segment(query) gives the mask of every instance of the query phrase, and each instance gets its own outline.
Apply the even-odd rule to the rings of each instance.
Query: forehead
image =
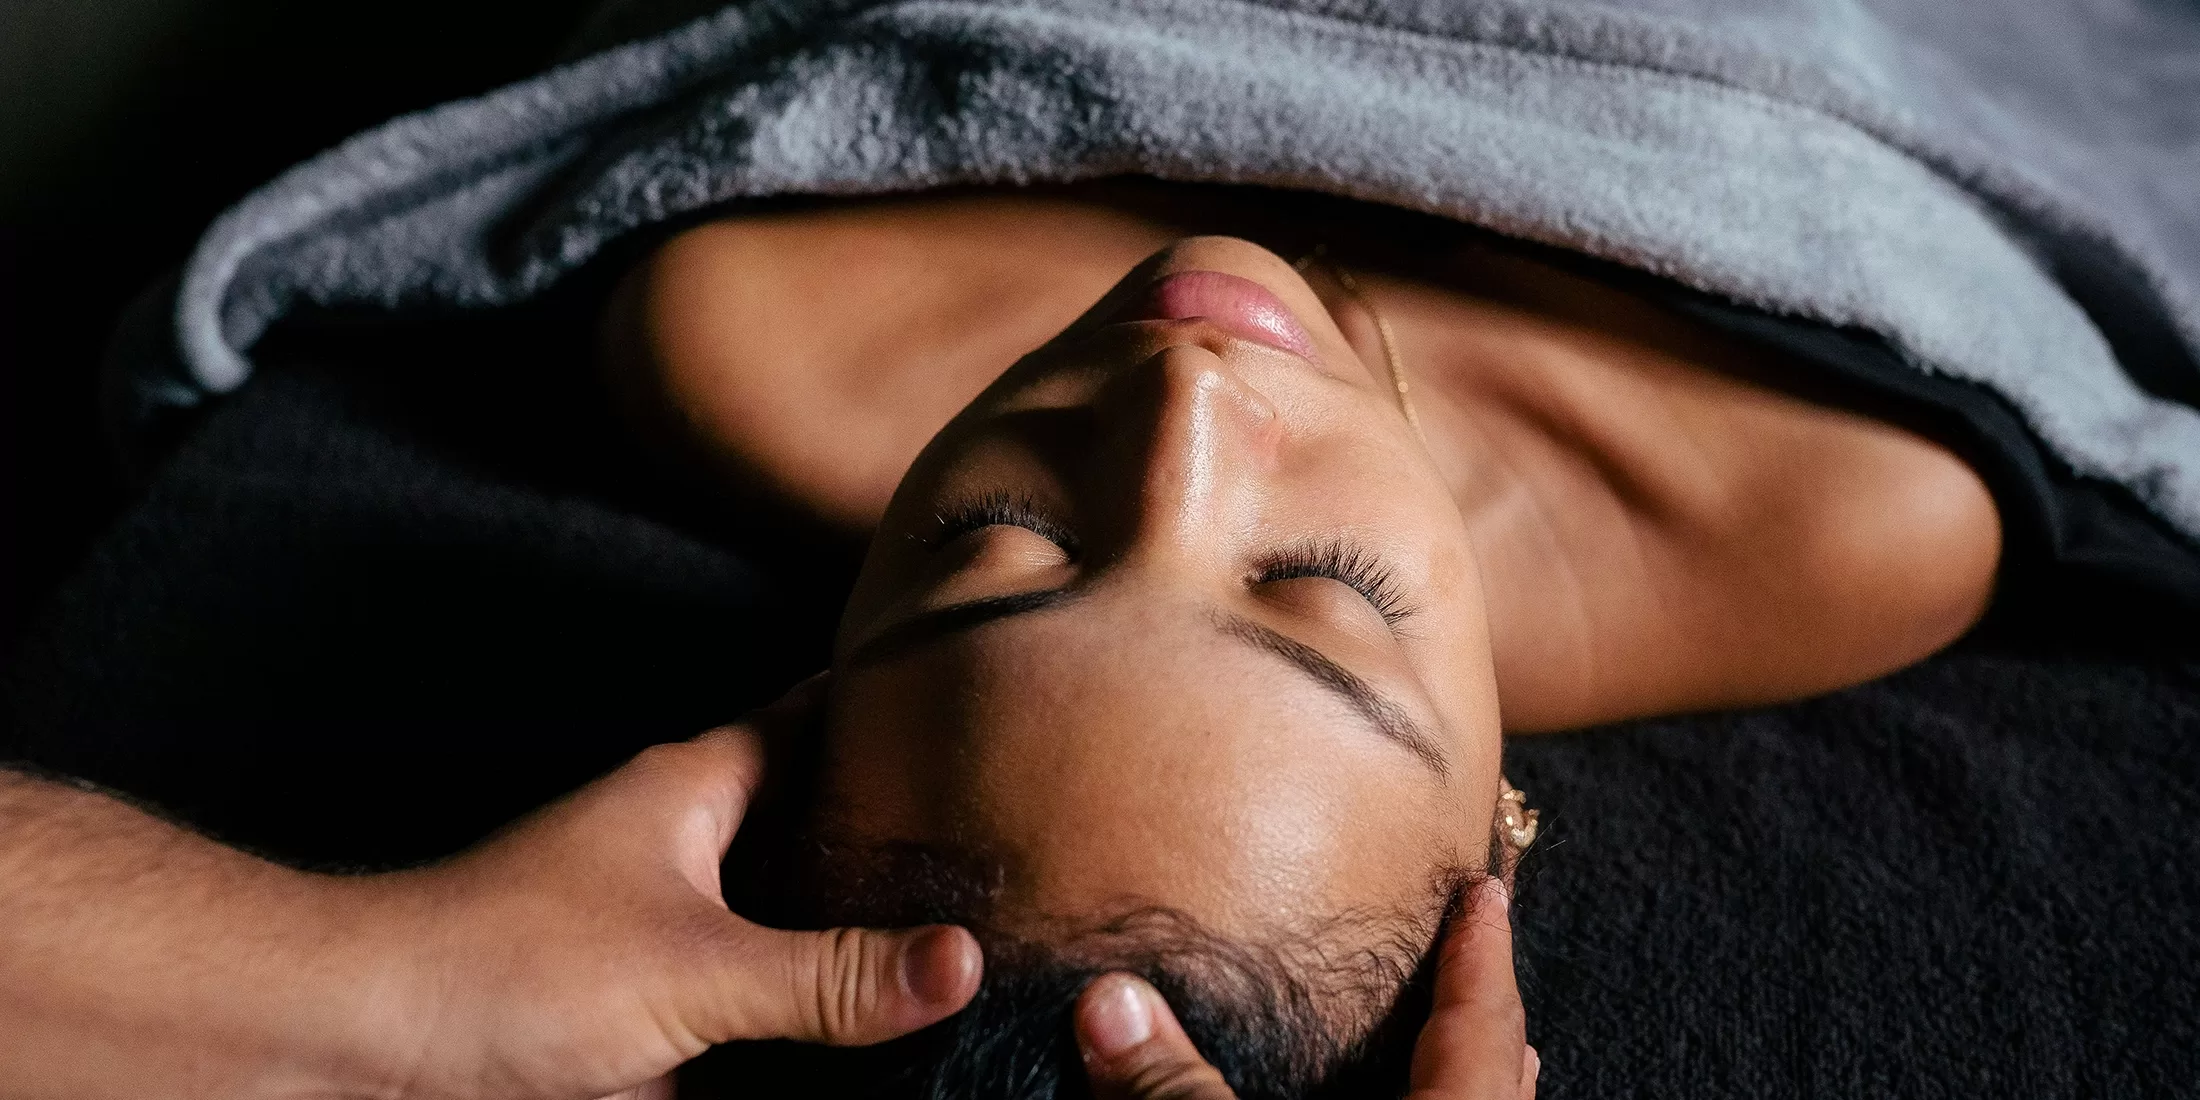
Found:
[[[1081,912],[1133,897],[1181,908],[1221,927],[1303,909],[1308,915],[1400,900],[1424,889],[1430,870],[1456,847],[1459,806],[1419,762],[1283,663],[1228,638],[1197,612],[1180,607],[1114,608],[1101,601],[998,621],[847,675],[837,687],[828,797],[839,826],[875,839],[954,842],[1010,853],[1020,879],[1009,886],[1034,907]]]

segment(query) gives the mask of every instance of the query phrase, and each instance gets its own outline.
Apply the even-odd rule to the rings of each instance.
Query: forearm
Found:
[[[882,1042],[937,1023],[975,996],[982,960],[974,937],[951,929],[782,931],[756,926],[728,912],[716,888],[722,861],[764,769],[764,722],[807,725],[822,707],[822,681],[813,680],[773,710],[682,744],[659,746],[443,864],[418,871],[350,878],[302,874],[220,846],[109,798],[0,770],[0,1097],[113,1097],[350,1097],[581,1100],[624,1093],[661,1077],[712,1043],[790,1039],[848,1045]]]
[[[221,846],[108,797],[0,769],[0,1093],[29,1096],[328,1096],[379,1091],[395,1079],[368,1046],[376,1035],[399,1032],[406,974],[377,958],[391,915],[369,883],[300,873]]]

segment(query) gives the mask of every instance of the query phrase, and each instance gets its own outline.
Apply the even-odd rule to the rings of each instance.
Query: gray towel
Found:
[[[128,362],[136,415],[203,401],[245,381],[255,340],[302,305],[399,310],[500,307],[538,295],[626,233],[728,200],[787,193],[864,194],[961,184],[1075,180],[1121,173],[1317,190],[1427,211],[1634,266],[1756,308],[1879,333],[1916,368],[1994,388],[2076,473],[2117,482],[2188,537],[2200,537],[2200,5],[2175,0],[1546,0],[905,0],[737,4],[695,17],[696,0],[632,0],[597,21],[602,39],[644,34],[498,92],[392,121],[284,174],[217,220],[185,270],[174,313],[177,355]]]

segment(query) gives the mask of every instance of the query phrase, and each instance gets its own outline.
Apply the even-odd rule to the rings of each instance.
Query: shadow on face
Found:
[[[1307,1002],[1303,1060],[1334,1063],[1391,1009],[1460,892],[1487,864],[1499,773],[1496,697],[1476,566],[1454,502],[1382,377],[1356,355],[1308,285],[1279,257],[1234,238],[1192,238],[1151,257],[1071,328],[1015,366],[940,433],[904,478],[876,538],[842,624],[816,813],[825,912],[833,920],[958,919],[977,926],[989,949],[987,994],[1043,1014],[1017,982],[1073,997],[1084,977],[1115,964],[1140,969],[1185,999],[1250,1006]],[[1317,1065],[1295,1078],[1294,1090],[1328,1073]]]

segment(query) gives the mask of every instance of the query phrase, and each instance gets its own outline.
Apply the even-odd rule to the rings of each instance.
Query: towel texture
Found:
[[[490,95],[393,121],[291,171],[225,214],[204,237],[175,300],[175,353],[126,361],[131,417],[232,390],[249,374],[253,343],[278,320],[304,306],[401,310],[493,307],[535,298],[636,229],[731,200],[785,193],[869,193],[978,182],[1059,181],[1122,173],[1315,189],[1434,212],[1631,265],[1753,307],[1880,334],[1915,368],[1990,385],[2077,474],[2118,482],[2188,537],[2200,535],[2200,7],[2159,1],[1645,0],[1627,5],[1563,0],[903,0],[737,4],[714,11],[691,0],[637,0],[603,13],[594,44],[644,34]]]

